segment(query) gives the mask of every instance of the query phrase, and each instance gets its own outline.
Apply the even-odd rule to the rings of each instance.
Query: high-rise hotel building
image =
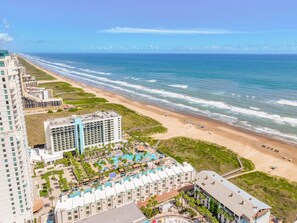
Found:
[[[122,132],[121,121],[122,117],[114,111],[110,111],[102,112],[97,111],[97,112],[90,114],[76,116],[76,115],[70,117],[53,119],[44,122],[47,149],[51,150],[52,154],[76,150],[74,149],[78,149],[80,153],[83,153],[84,149],[90,147],[96,146],[101,147],[108,144],[120,142],[122,139]]]
[[[19,223],[30,222],[33,216],[32,211],[32,188],[30,172],[29,154],[22,102],[21,90],[19,76],[20,67],[18,67],[17,58],[8,54],[8,51],[1,50],[0,53],[0,200],[0,223]]]

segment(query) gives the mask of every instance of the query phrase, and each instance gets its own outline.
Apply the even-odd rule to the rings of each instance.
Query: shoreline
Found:
[[[161,139],[165,139],[180,136],[206,141],[224,146],[243,157],[251,160],[255,165],[256,169],[274,175],[283,177],[297,182],[297,145],[292,144],[255,132],[235,126],[213,119],[199,115],[194,115],[168,110],[150,104],[132,100],[120,95],[83,83],[77,81],[63,76],[41,67],[22,57],[26,61],[37,68],[55,77],[58,81],[62,81],[70,83],[75,87],[83,88],[87,92],[92,93],[99,97],[105,98],[111,103],[120,104],[143,115],[148,116],[160,122],[160,123],[169,130],[165,133],[153,135],[154,138]],[[280,150],[279,153],[263,148],[262,145],[272,148]],[[270,169],[273,166],[277,166],[275,170]],[[292,162],[287,160],[292,158]],[[288,157],[284,160],[282,157]]]

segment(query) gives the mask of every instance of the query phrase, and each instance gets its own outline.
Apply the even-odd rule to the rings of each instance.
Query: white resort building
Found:
[[[121,124],[122,116],[115,112],[111,111],[101,112],[97,111],[97,112],[91,114],[81,115],[74,115],[70,117],[53,119],[44,122],[44,126],[46,138],[47,149],[51,150],[51,154],[58,153],[62,153],[68,151],[72,151],[77,148],[81,154],[84,150],[84,149],[89,147],[96,146],[101,147],[108,144],[113,143],[119,143],[122,139],[122,129]]]
[[[111,209],[115,208],[129,202],[139,202],[144,201],[155,195],[159,195],[193,184],[196,179],[196,172],[192,166],[188,163],[178,164],[177,163],[166,167],[162,167],[146,171],[133,176],[126,177],[114,182],[108,182],[102,185],[97,188],[93,188],[91,191],[78,193],[76,196],[71,195],[69,196],[63,196],[57,201],[55,211],[55,218],[57,223],[67,223],[74,222],[92,215]]]
[[[229,181],[212,171],[202,171],[197,174],[197,180],[195,184],[194,194],[196,198],[200,200],[201,203],[209,209],[213,208],[217,210],[217,218],[223,223],[233,222],[236,223],[270,223],[270,211],[271,207],[264,203],[260,201],[251,195],[236,186]]]
[[[22,97],[19,76],[19,69],[16,57],[8,55],[8,51],[1,51],[0,52],[0,168],[0,195],[1,199],[0,214],[0,223],[20,223],[31,222],[33,216],[32,211],[32,188],[30,172],[29,153],[22,102]]]

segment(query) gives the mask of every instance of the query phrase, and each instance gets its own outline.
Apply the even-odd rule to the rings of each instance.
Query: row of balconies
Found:
[[[79,207],[71,211],[56,212],[57,219],[58,223],[63,222],[72,222],[103,211],[107,210],[132,201],[136,202],[139,201],[144,201],[148,198],[154,195],[161,195],[172,190],[181,186],[190,181],[186,181],[182,183],[175,183],[171,182],[171,186],[167,187],[165,185],[162,181],[161,183],[162,187],[156,186],[153,184],[148,185],[145,187],[143,187],[126,192],[124,192],[119,195],[113,196],[100,201],[96,201],[96,203],[87,204],[87,205],[83,207]],[[157,185],[161,185],[158,182]],[[152,188],[152,190],[149,189]]]

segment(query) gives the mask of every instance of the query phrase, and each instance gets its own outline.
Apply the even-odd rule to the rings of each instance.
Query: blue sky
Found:
[[[297,0],[185,0],[181,1],[175,0],[62,0],[25,0],[9,0],[1,2],[0,13],[0,47],[17,52],[182,52],[189,53],[196,52],[207,53],[211,52],[224,53],[297,53]]]

